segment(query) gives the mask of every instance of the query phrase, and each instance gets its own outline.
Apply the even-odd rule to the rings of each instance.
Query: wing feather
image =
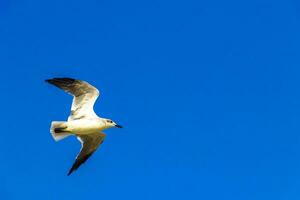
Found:
[[[78,138],[82,145],[82,147],[79,154],[77,155],[76,159],[68,173],[68,176],[74,171],[76,170],[92,155],[103,142],[106,135],[103,133],[94,133],[96,134],[80,136]]]
[[[96,101],[99,95],[99,93],[98,89],[88,83],[84,81],[74,79],[70,78],[52,78],[54,79],[49,79],[45,81],[51,84],[52,84],[68,93],[73,96],[73,100],[71,109],[71,113],[67,121],[79,119],[86,117],[88,118],[97,117],[93,109],[95,101]]]

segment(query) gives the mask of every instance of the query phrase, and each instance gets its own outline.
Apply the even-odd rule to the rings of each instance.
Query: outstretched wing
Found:
[[[106,135],[103,133],[97,133],[89,135],[84,135],[76,138],[81,142],[82,146],[82,147],[79,154],[78,154],[74,163],[68,173],[68,176],[74,171],[79,168],[79,166],[85,162],[96,150],[104,140],[104,139]]]
[[[73,100],[71,109],[71,113],[68,119],[69,121],[87,117],[88,118],[97,116],[94,111],[93,108],[95,102],[99,95],[99,91],[94,87],[88,83],[84,81],[74,79],[70,78],[52,78],[54,79],[49,79],[45,81],[56,86],[62,89],[66,92],[70,94],[74,97]]]

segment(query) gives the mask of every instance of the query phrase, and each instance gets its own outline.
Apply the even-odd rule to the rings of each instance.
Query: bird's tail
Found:
[[[63,139],[70,135],[71,135],[71,133],[67,131],[67,127],[66,122],[62,121],[53,121],[51,124],[51,126],[50,131],[55,141],[58,141]]]

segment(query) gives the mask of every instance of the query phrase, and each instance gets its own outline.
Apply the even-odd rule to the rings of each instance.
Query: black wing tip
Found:
[[[46,79],[45,82],[51,83],[51,80],[53,79]]]
[[[67,175],[68,176],[70,176],[74,170],[70,170]]]
[[[73,165],[69,171],[67,175],[68,176],[72,174],[77,168]]]
[[[61,82],[72,83],[76,81],[76,79],[72,78],[64,77],[60,77],[62,78],[57,78],[47,79],[44,81],[50,83]]]
[[[69,171],[67,175],[67,176],[71,175],[74,171],[78,169],[80,166],[81,165],[94,153],[92,152],[86,155],[81,159],[80,160],[76,159],[73,165]]]

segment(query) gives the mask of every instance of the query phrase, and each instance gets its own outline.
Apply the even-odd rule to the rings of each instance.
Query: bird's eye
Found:
[[[112,120],[107,120],[108,123],[112,123]]]

